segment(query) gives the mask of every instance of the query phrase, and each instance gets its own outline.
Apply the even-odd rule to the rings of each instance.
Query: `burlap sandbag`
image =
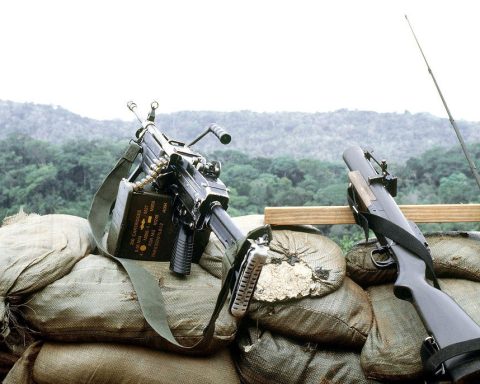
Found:
[[[422,367],[420,352],[422,342],[428,336],[418,314],[411,303],[395,298],[392,285],[371,286],[368,291],[372,303],[374,314],[374,323],[361,354],[361,363],[367,377],[374,379],[403,382],[407,380],[419,379],[422,374]],[[467,280],[453,279],[441,279],[440,283],[443,291],[451,296],[473,320],[480,324],[480,303],[479,299],[480,283]]]
[[[148,326],[142,315],[135,292],[125,272],[116,262],[103,256],[89,255],[75,265],[70,273],[31,296],[28,300],[28,305],[21,307],[23,315],[30,327],[39,332],[41,337],[59,341],[110,341],[135,343],[161,349],[167,349],[169,345]],[[139,262],[157,278],[164,296],[169,325],[173,334],[182,345],[191,346],[201,339],[203,331],[213,311],[222,282],[195,264],[192,264],[191,274],[185,278],[177,276],[169,272],[169,262]],[[230,343],[236,334],[237,320],[229,314],[226,304],[217,320],[214,336],[211,343],[196,353],[210,353]]]
[[[1,350],[0,351],[0,380],[4,378],[9,371],[18,359],[19,357],[7,351]]]
[[[263,268],[254,295],[254,299],[266,302],[275,302],[310,296],[324,296],[336,290],[341,286],[345,273],[345,258],[340,248],[336,243],[322,235],[311,227],[297,226],[288,228],[273,227],[273,238],[270,244],[269,257],[267,263]],[[224,255],[224,248],[216,237],[212,235],[199,264],[215,276],[220,277],[222,273],[221,261]],[[251,215],[232,219],[245,232],[258,227],[263,221],[263,215]]]
[[[350,279],[346,277],[341,287],[328,295],[321,297],[308,297],[287,302],[273,303],[268,303],[256,301],[251,304],[248,315],[260,325],[265,328],[285,336],[288,336],[311,342],[356,348],[361,348],[365,342],[373,321],[372,311],[368,296],[365,291]]]
[[[476,281],[480,281],[480,236],[478,232],[447,232],[445,233],[434,233],[425,235],[431,251],[435,273],[439,277],[466,279]],[[359,284],[365,287],[376,284],[382,284],[394,282],[397,276],[396,268],[386,269],[379,269],[373,263],[370,256],[372,251],[376,248],[374,240],[367,243],[360,243],[353,247],[346,255],[347,269],[347,274]]]
[[[23,353],[25,333],[18,321],[17,316],[23,297],[42,288],[69,273],[73,266],[91,251],[95,246],[88,223],[85,219],[67,215],[27,215],[22,212],[15,216],[4,220],[4,224],[0,229],[0,342],[4,342],[17,353]]]
[[[11,369],[6,376],[6,377],[2,384],[34,384],[32,376],[33,366],[35,362],[37,356],[43,345],[43,341],[37,341],[30,344]]]
[[[232,359],[228,350],[224,349],[211,356],[205,357],[191,357],[157,351],[142,347],[117,344],[93,343],[70,344],[58,343],[45,343],[32,349],[16,364],[7,377],[3,384],[63,384],[68,383],[83,384],[103,384],[107,383],[124,384],[188,384],[192,383],[217,384],[234,384],[240,382]]]
[[[324,347],[315,343],[297,341],[266,331],[262,331],[256,327],[250,327],[243,332],[238,340],[238,348],[236,360],[237,368],[242,379],[247,384],[312,384],[327,383],[331,384],[368,383],[360,366],[360,357],[358,353],[338,348]]]

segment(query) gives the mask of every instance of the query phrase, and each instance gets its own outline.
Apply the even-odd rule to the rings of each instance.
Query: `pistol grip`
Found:
[[[184,225],[180,225],[178,233],[173,250],[172,255],[170,262],[170,270],[178,274],[183,275],[189,275],[191,267],[193,251],[194,237],[194,231],[190,229]]]

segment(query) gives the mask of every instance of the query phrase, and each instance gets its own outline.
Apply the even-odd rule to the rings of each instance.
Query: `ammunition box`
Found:
[[[167,195],[148,191],[134,191],[131,183],[124,179],[120,182],[107,240],[107,250],[116,257],[142,260],[159,261],[170,261],[171,254],[177,231],[176,226],[172,223],[173,206],[171,197]]]

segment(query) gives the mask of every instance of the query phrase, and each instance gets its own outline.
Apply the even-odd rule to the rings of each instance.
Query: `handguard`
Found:
[[[261,272],[263,266],[266,262],[267,258],[268,244],[266,237],[262,237],[252,244],[240,267],[234,288],[232,294],[230,305],[230,311],[232,315],[238,318],[242,318],[245,315]]]

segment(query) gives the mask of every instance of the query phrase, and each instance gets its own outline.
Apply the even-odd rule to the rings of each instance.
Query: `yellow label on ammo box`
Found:
[[[176,229],[172,221],[172,200],[170,196],[153,192],[135,192],[129,183],[123,179],[120,185],[112,218],[112,222],[107,242],[109,251],[113,252],[118,257],[145,260],[164,261],[170,260],[172,250],[175,237]]]

